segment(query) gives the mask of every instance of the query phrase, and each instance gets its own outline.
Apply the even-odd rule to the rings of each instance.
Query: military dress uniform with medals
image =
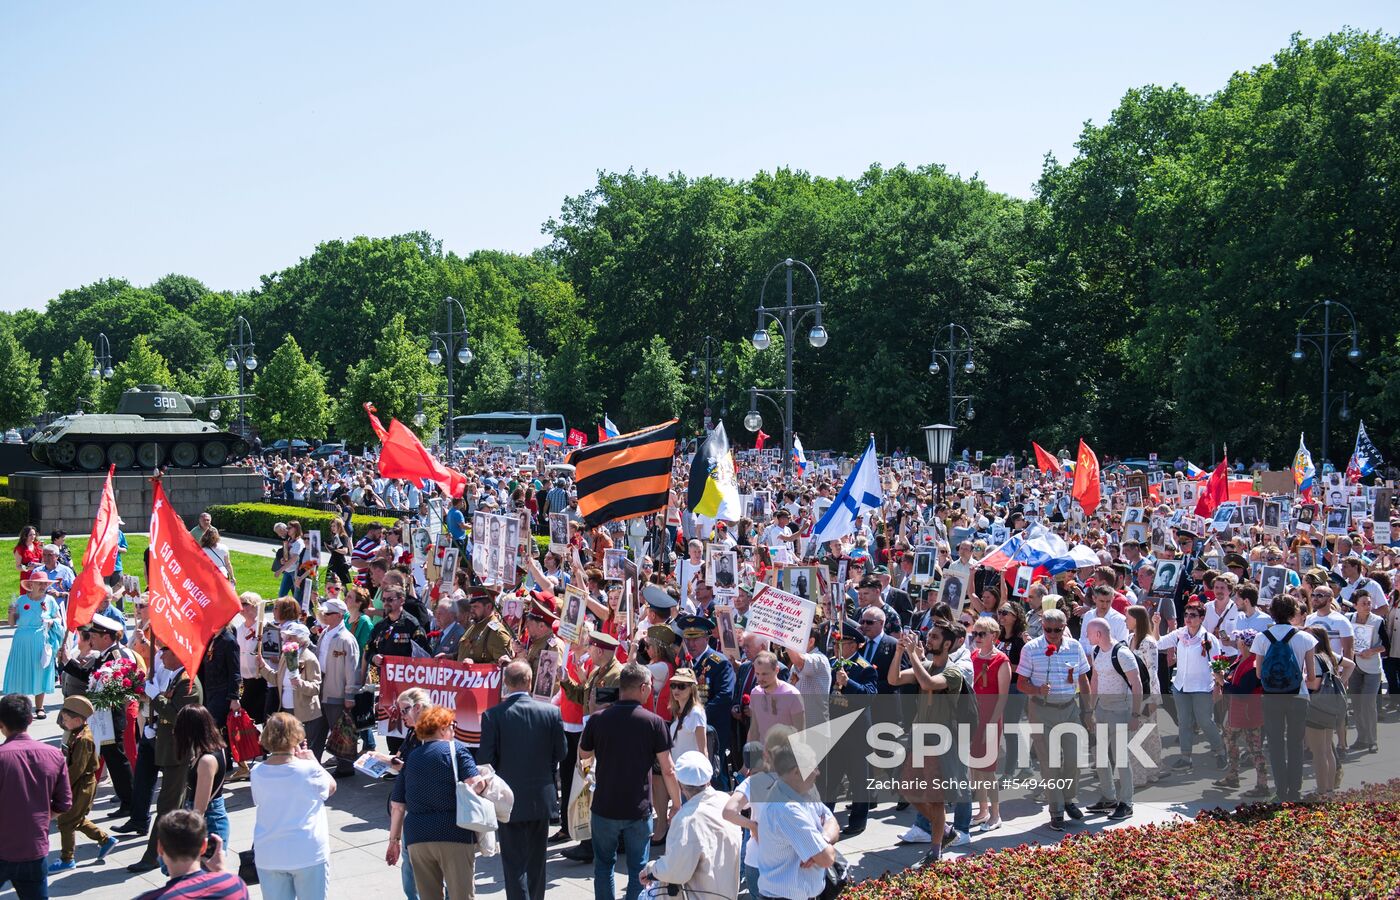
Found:
[[[861,706],[861,701],[851,701],[851,695],[874,697],[878,694],[879,671],[860,653],[867,640],[860,630],[858,621],[846,619],[839,632],[839,639],[854,643],[850,656],[838,657],[835,652],[836,633],[832,633],[833,651],[832,706],[834,715],[843,714]],[[863,794],[869,770],[863,753],[857,749],[855,756],[845,761],[839,744],[834,750],[834,759],[843,759],[848,765],[828,765],[820,777],[824,784],[823,796],[837,796],[844,772],[853,796]],[[853,801],[850,805],[848,823],[842,834],[856,835],[865,829],[872,803]],[[864,725],[871,725],[871,714],[868,705],[863,712]],[[864,734],[867,729],[850,729],[846,735]],[[837,684],[841,672],[845,675],[845,683],[838,688]]]
[[[700,654],[691,657],[691,665],[697,680],[697,699],[705,708],[708,723],[715,728],[718,744],[724,756],[728,771],[732,772],[737,767],[732,756],[733,731],[731,709],[735,705],[736,674],[731,661],[710,644]],[[712,619],[695,615],[684,615],[675,620],[683,638],[709,638],[716,626]]]

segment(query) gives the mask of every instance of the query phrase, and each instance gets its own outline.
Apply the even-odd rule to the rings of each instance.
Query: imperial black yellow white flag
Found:
[[[569,463],[575,466],[575,480],[580,512],[589,527],[610,521],[637,517],[660,511],[666,507],[671,483],[672,464],[679,432],[678,420],[674,420],[574,450],[568,457]]]
[[[740,516],[740,505],[734,461],[723,422],[715,427],[696,453],[690,473],[687,504],[688,510],[712,519],[736,522]]]

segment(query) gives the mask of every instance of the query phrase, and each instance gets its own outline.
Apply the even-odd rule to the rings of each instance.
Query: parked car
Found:
[[[312,459],[325,459],[330,457],[335,454],[342,454],[347,453],[345,444],[337,442],[333,443],[323,443],[309,454]]]
[[[306,441],[298,439],[287,440],[282,439],[265,446],[262,452],[264,456],[302,456],[311,452],[313,446]]]

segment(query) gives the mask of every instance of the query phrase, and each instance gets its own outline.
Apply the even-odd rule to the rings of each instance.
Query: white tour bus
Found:
[[[561,441],[566,440],[567,434],[564,417],[559,414],[544,413],[536,414],[523,411],[485,413],[455,417],[456,446],[460,449],[469,449],[478,442],[485,441],[494,446],[520,450],[541,441],[547,429],[559,435]]]

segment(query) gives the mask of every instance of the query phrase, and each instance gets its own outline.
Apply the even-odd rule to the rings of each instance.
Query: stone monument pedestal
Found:
[[[29,502],[32,519],[37,522],[42,540],[54,529],[63,529],[72,536],[86,536],[90,533],[107,473],[83,473],[46,470],[18,472],[10,476],[8,496]],[[213,505],[262,501],[264,478],[251,468],[227,466],[218,468],[168,469],[163,479],[167,498],[188,524],[194,524],[201,512]],[[149,472],[129,470],[115,473],[113,483],[118,509],[129,533],[147,532],[153,499],[153,487]]]

